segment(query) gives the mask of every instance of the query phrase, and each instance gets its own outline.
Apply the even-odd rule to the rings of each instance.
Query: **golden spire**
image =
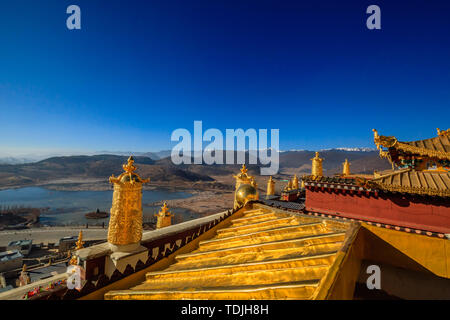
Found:
[[[171,225],[171,219],[172,215],[167,205],[167,202],[164,202],[163,206],[162,206],[160,211],[156,215],[157,219],[157,223],[156,228],[159,229]]]
[[[83,248],[84,243],[82,239],[83,239],[83,235],[81,230],[80,229],[77,242],[74,244],[76,245],[75,250],[79,250]],[[78,263],[78,259],[76,255],[77,254],[73,254],[69,262],[70,265],[77,265]],[[68,256],[69,257],[71,256],[71,252],[69,249]]]
[[[266,197],[270,196],[275,194],[275,183],[273,179],[272,180],[272,176],[270,176],[269,181],[268,179],[267,186]]]
[[[78,237],[78,239],[76,243],[76,250],[82,249],[83,247],[84,242],[82,241],[83,237],[82,231],[80,230]]]
[[[28,265],[24,264],[23,263],[22,272],[27,272],[27,266]]]
[[[345,176],[349,176],[350,174],[350,162],[349,164],[348,159],[345,159],[345,162],[343,164],[343,169],[342,174]]]
[[[315,177],[318,177],[323,176],[323,172],[322,163],[324,159],[320,158],[319,156],[319,152],[315,152],[315,157],[311,159],[312,161],[312,168],[311,175]]]
[[[305,188],[305,184],[303,178],[301,181],[301,188],[304,189]]]
[[[246,175],[248,170],[245,165],[244,163],[242,167],[240,170],[242,175]]]
[[[299,189],[299,183],[297,175],[295,174],[292,180],[292,189],[296,190]]]

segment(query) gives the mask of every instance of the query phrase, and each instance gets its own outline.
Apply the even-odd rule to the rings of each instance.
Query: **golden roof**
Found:
[[[438,130],[438,136],[433,138],[408,142],[402,142],[393,136],[383,136],[378,134],[377,130],[373,129],[374,133],[374,141],[380,151],[380,155],[383,157],[387,157],[386,151],[382,151],[381,147],[398,149],[406,152],[434,158],[450,160],[450,129],[443,131]]]
[[[367,182],[367,186],[374,188],[395,192],[399,192],[426,195],[446,197],[450,197],[450,172],[430,171],[415,171],[411,169],[402,169],[404,170],[392,171],[392,172],[378,177]]]
[[[349,224],[327,221],[317,218],[291,215],[281,211],[277,211],[267,208],[249,209],[243,210],[231,219],[231,223],[218,229],[214,237],[200,242],[198,249],[184,254],[177,254],[173,264],[169,265],[166,269],[147,273],[145,282],[128,290],[112,291],[106,294],[105,298],[114,300],[143,299],[212,299],[232,300],[237,299],[312,299],[326,276],[347,236],[346,231],[350,228]]]

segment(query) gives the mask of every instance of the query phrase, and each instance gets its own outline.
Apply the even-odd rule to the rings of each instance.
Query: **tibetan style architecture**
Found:
[[[267,195],[260,198],[254,179],[244,166],[237,176],[233,209],[175,225],[165,225],[154,231],[142,232],[141,186],[145,181],[137,175],[131,157],[121,176],[110,179],[115,185],[108,242],[77,250],[71,260],[84,271],[85,276],[80,290],[71,290],[64,286],[36,295],[32,299],[94,300],[203,299],[450,299],[450,222],[449,131],[439,131],[437,137],[421,141],[400,142],[394,137],[380,136],[375,130],[375,142],[382,157],[389,159],[395,168],[391,171],[362,176],[351,173],[350,162],[343,162],[343,173],[330,177],[323,176],[322,165],[324,161],[317,152],[313,159],[311,175],[302,177],[301,185],[296,177],[290,180],[280,195],[276,195],[273,178],[268,179]],[[374,266],[380,269],[381,285],[375,288],[367,285]],[[294,200],[283,198],[282,193],[304,194]],[[160,211],[161,221],[168,216],[168,209]]]
[[[450,130],[442,131],[438,130],[438,136],[430,139],[408,142],[401,142],[392,136],[382,136],[374,129],[374,141],[380,152],[380,156],[389,160],[395,170],[379,173],[375,172],[372,177],[351,175],[348,165],[344,164],[344,173],[338,176],[328,177],[313,174],[304,178],[306,189],[306,211],[349,219],[362,220],[375,224],[414,232],[420,234],[433,234],[442,238],[450,232]]]

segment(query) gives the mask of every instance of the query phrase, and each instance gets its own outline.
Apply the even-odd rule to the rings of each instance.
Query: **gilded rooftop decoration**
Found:
[[[127,164],[123,165],[124,172],[117,177],[111,176],[108,180],[114,185],[114,189],[108,233],[108,242],[114,246],[118,251],[119,246],[138,245],[142,237],[142,184],[149,182],[149,179],[143,179],[135,172],[136,168],[133,157],[129,157]]]

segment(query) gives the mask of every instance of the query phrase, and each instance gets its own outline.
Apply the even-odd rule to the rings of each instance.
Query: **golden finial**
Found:
[[[319,152],[315,152],[315,157],[311,159],[312,161],[312,168],[311,175],[315,177],[323,176],[323,172],[322,163],[324,159],[320,158],[319,156]]]
[[[78,236],[78,239],[76,243],[76,250],[82,249],[83,247],[84,242],[82,241],[83,237],[81,229]]]
[[[156,229],[158,229],[172,225],[171,224],[171,220],[172,216],[171,212],[170,212],[166,202],[165,201],[160,211],[156,214],[157,220]]]
[[[272,178],[272,176],[270,176],[269,181],[268,179],[267,186],[266,197],[270,196],[275,194],[275,183]]]
[[[240,174],[236,175],[233,175],[233,176],[236,180],[236,184],[235,189],[237,190],[240,185],[243,184],[251,184],[254,179],[254,177],[247,174],[248,170],[245,165],[244,163],[242,167],[240,170]]]
[[[151,180],[149,179],[143,179],[136,173],[134,172],[138,169],[137,168],[134,164],[134,160],[133,156],[130,156],[127,161],[127,164],[122,165],[124,172],[116,178],[113,174],[109,179],[110,183],[114,183],[127,182],[133,184],[137,182],[142,183],[147,183]]]
[[[284,191],[288,191],[292,190],[292,180],[288,180],[288,182],[284,189]]]
[[[142,236],[142,225],[143,221],[142,212],[142,185],[150,181],[150,179],[143,179],[134,171],[137,169],[134,165],[134,159],[131,155],[126,163],[122,166],[124,171],[117,177],[112,176],[108,179],[114,186],[113,201],[111,206],[107,240],[114,252],[127,252],[132,251],[139,247]]]
[[[22,272],[26,272],[27,270],[27,266],[28,265],[24,264],[23,263]]]
[[[295,189],[299,189],[299,183],[298,183],[299,181],[297,175],[295,174],[292,180],[292,189],[297,190]]]
[[[350,162],[349,164],[348,159],[345,159],[345,162],[343,164],[343,169],[342,173],[345,177],[346,176],[350,175]]]
[[[167,205],[167,202],[164,202],[163,207],[162,205],[160,212],[159,210],[159,214],[164,216],[172,214],[171,213]]]
[[[128,173],[133,173],[136,169],[137,168],[133,165],[134,163],[134,158],[131,156],[130,156],[127,161],[127,164],[124,164],[123,167],[124,171]]]
[[[75,250],[79,250],[83,248],[84,242],[82,241],[83,237],[82,231],[80,230],[78,237],[78,239],[76,243],[74,244],[76,245]],[[76,255],[72,255],[72,256],[69,262],[70,265],[76,265],[78,264],[78,260]],[[71,252],[69,249],[68,256],[69,257],[71,256]]]

